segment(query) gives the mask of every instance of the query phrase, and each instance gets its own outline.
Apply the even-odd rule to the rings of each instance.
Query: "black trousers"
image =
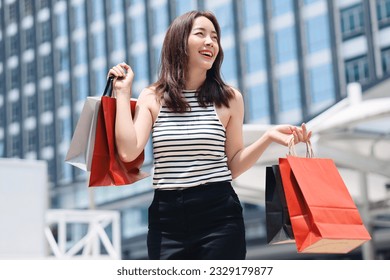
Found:
[[[147,240],[149,259],[172,259],[193,260],[197,259],[210,260],[232,260],[245,259],[246,252],[245,229],[240,201],[232,187],[230,182],[218,182],[180,190],[155,190],[154,197],[149,209],[149,228]]]

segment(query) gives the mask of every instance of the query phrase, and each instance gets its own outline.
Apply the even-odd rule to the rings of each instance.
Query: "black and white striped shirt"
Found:
[[[231,173],[227,165],[227,158],[225,152],[226,130],[217,115],[214,105],[210,105],[205,108],[198,105],[195,91],[184,91],[183,93],[191,108],[184,113],[175,113],[171,111],[164,105],[161,108],[157,119],[153,126],[152,135],[153,144],[154,164],[153,188],[184,188],[212,182],[228,181],[232,180]]]

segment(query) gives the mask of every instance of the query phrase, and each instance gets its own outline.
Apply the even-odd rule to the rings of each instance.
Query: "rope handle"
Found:
[[[289,142],[288,146],[289,150],[288,155],[291,156],[298,156],[296,152],[294,140],[294,137],[293,134]],[[306,147],[306,158],[313,158],[314,156],[314,154],[310,140],[306,142],[305,141]]]

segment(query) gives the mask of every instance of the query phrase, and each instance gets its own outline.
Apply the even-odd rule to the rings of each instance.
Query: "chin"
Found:
[[[204,69],[209,70],[212,68],[213,64],[213,62],[209,63],[204,63],[202,66],[202,68],[206,68]]]

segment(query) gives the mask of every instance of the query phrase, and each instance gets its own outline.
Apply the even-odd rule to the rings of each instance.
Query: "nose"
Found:
[[[212,36],[206,36],[205,39],[205,44],[208,46],[213,46],[213,41],[211,37]]]

